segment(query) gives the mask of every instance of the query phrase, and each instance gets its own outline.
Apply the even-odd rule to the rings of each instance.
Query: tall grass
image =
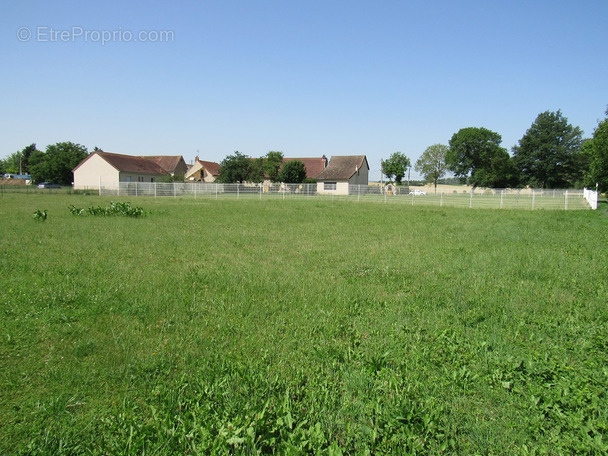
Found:
[[[109,200],[76,195],[9,195],[0,199],[0,313],[0,453],[49,454],[601,454],[608,451],[608,388],[606,212],[469,210],[323,201],[136,200],[149,215],[145,218],[72,217],[68,207],[108,206]],[[37,224],[31,215],[38,207],[47,209],[47,222]]]

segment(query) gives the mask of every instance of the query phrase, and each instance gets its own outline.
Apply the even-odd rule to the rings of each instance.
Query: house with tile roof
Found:
[[[332,156],[327,166],[317,177],[317,193],[323,194],[349,195],[349,185],[368,185],[369,166],[365,155],[357,155],[355,156]]]
[[[87,189],[98,188],[102,186],[110,188],[118,188],[120,182],[158,182],[162,179],[171,176],[185,174],[187,166],[182,156],[135,156],[111,153],[102,151],[94,151],[73,169],[74,181],[74,189]]]
[[[185,175],[185,180],[188,182],[203,182],[210,183],[215,181],[219,174],[220,166],[218,163],[214,162],[200,160],[198,156],[196,156],[194,164],[190,166]]]

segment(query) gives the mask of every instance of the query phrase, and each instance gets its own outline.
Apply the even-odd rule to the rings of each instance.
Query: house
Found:
[[[320,194],[330,194],[349,195],[349,185],[368,185],[369,166],[365,155],[358,155],[354,156],[332,156],[328,165],[317,177],[317,192]]]
[[[207,161],[201,161],[197,155],[194,164],[190,166],[188,170],[185,175],[185,180],[188,182],[205,182],[209,183],[215,181],[219,174],[220,166],[218,163]]]
[[[102,186],[110,188],[118,188],[120,182],[157,182],[164,178],[185,173],[187,166],[182,156],[134,156],[98,151],[94,151],[73,169],[74,179],[74,189],[85,189],[98,188]]]

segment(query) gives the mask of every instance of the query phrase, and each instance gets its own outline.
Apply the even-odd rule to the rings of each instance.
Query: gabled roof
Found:
[[[306,177],[309,178],[316,179],[319,174],[324,170],[326,166],[327,160],[325,156],[321,157],[307,158],[284,158],[283,163],[290,161],[296,160],[300,161],[305,165],[306,173]]]
[[[365,155],[358,155],[356,156],[332,156],[328,165],[317,177],[317,179],[324,180],[336,180],[349,179],[359,170],[365,167],[369,171],[369,166]]]
[[[221,167],[218,163],[214,162],[207,161],[197,160],[207,171],[210,174],[215,177],[219,176],[219,172]]]
[[[132,156],[99,151],[94,151],[78,165],[74,168],[73,172],[75,171],[93,156],[97,155],[102,158],[119,172],[129,172],[145,174],[168,175],[169,173],[154,161],[142,156]]]
[[[174,173],[181,160],[182,162],[184,158],[180,155],[178,156],[143,156],[143,158],[153,161],[166,171],[170,173]]]

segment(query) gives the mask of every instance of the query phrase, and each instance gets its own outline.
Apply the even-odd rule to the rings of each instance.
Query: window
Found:
[[[154,178],[152,176],[150,182],[154,182]]]
[[[337,183],[335,182],[324,182],[324,190],[336,190],[337,186]]]
[[[126,176],[126,182],[129,183],[131,182],[132,178],[131,176]]]

